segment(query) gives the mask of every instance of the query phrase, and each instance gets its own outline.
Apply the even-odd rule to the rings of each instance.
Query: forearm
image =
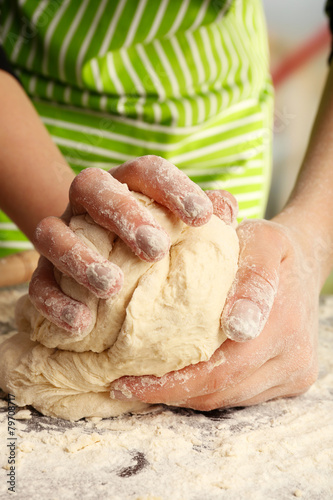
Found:
[[[325,280],[333,265],[333,67],[331,66],[306,153],[294,188],[284,210],[277,217],[278,221],[297,226],[302,232],[309,245],[309,254],[321,267],[321,281]]]
[[[31,240],[36,226],[40,220],[49,215],[61,216],[68,202],[68,192],[70,184],[75,176],[58,149],[52,141],[31,103],[17,81],[9,74],[0,70],[0,152],[0,206]]]

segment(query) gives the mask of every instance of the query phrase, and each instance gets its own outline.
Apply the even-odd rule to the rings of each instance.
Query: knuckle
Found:
[[[42,240],[49,237],[50,234],[53,228],[55,223],[58,221],[57,217],[52,216],[48,216],[40,221],[37,225],[33,236],[33,243],[38,247]]]
[[[78,174],[76,176],[73,180],[70,187],[70,198],[76,197],[83,193],[87,187],[91,187],[93,180],[105,174],[110,175],[109,173],[98,168],[90,167],[83,170]]]
[[[313,367],[301,375],[296,386],[296,390],[298,394],[302,394],[308,390],[316,381],[318,377],[318,371],[317,367]]]
[[[286,244],[289,239],[284,229],[278,224],[274,222],[260,219],[253,219],[249,220],[245,220],[240,223],[237,229],[238,234],[242,238],[254,238],[259,245],[262,241],[264,244],[268,240],[276,246],[283,248]]]

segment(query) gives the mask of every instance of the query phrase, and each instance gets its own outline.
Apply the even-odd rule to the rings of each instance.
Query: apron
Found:
[[[273,92],[269,71],[269,57],[265,22],[261,2],[256,0],[81,0],[2,0],[0,21],[2,44],[8,58],[51,136],[76,174],[86,167],[110,168],[141,155],[157,154],[175,164],[203,189],[228,189],[237,199],[240,207],[239,218],[263,217],[267,200],[271,170],[271,155]],[[0,211],[0,256],[32,247],[31,243],[4,214]]]

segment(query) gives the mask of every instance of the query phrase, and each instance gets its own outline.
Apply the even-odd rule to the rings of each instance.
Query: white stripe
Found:
[[[11,27],[12,22],[14,18],[14,14],[13,10],[11,10],[4,25],[2,29],[0,25],[0,40],[3,44],[6,39],[9,31]]]
[[[65,60],[68,47],[77,28],[84,14],[90,0],[83,0],[78,11],[75,15],[72,21],[69,29],[62,43],[60,52],[59,57],[59,69],[60,77],[63,81],[66,79],[65,72]],[[84,45],[86,41],[86,37],[84,41]]]
[[[11,61],[16,61],[19,52],[22,45],[25,40],[25,38],[23,35],[23,30],[26,30],[26,24],[22,22],[22,29],[20,34],[20,38],[18,39],[11,56]],[[37,7],[31,18],[31,24],[35,27],[38,20],[45,6],[48,2],[48,0],[42,0],[38,6],[37,4]],[[35,33],[34,38],[34,42],[37,48],[37,33]],[[23,6],[24,2],[21,2],[20,6]]]
[[[166,73],[171,85],[173,94],[176,98],[180,97],[179,83],[167,56],[159,40],[155,40],[154,39],[153,44],[162,64],[164,67],[166,71]]]
[[[257,156],[262,153],[264,149],[264,144],[263,146],[247,149],[241,152],[206,161],[202,160],[198,163],[191,163],[191,168],[208,168],[216,166],[220,166],[224,164],[229,164],[234,161],[247,161]],[[186,168],[182,166],[182,169]]]
[[[89,93],[88,91],[84,91],[82,94],[81,98],[82,104],[84,107],[88,106],[89,100]],[[58,103],[57,106],[59,106]]]
[[[228,31],[227,26],[225,23],[223,33],[223,38],[229,52],[232,63],[227,79],[227,83],[229,87],[233,89],[232,96],[230,103],[237,102],[239,101],[240,93],[239,85],[237,84],[235,76],[240,66],[240,61],[239,56],[233,44],[231,37]]]
[[[230,26],[232,36],[233,40],[237,40],[237,47],[240,52],[241,62],[242,60],[241,69],[241,80],[243,83],[243,90],[242,95],[247,91],[248,93],[251,87],[250,83],[248,79],[249,69],[249,59],[248,55],[249,43],[246,47],[245,42],[245,38],[243,32],[241,37],[233,25]],[[237,15],[242,19],[243,13],[243,7],[240,3],[235,5],[238,11]],[[253,50],[251,46],[250,50]]]
[[[182,22],[185,16],[190,0],[184,0],[181,2],[177,2],[180,4],[180,8],[177,15],[175,20],[172,26],[165,36],[167,38],[171,38],[178,29]]]
[[[159,28],[165,12],[169,2],[169,0],[162,0],[149,33],[146,39],[145,38],[145,43],[148,44],[153,39],[157,32]]]
[[[140,0],[134,16],[134,18],[128,30],[126,38],[124,42],[123,47],[125,48],[130,46],[136,34],[137,30],[137,28],[141,20],[143,13],[144,10],[146,6],[147,0]]]
[[[28,87],[29,93],[33,95],[35,93],[37,82],[37,77],[35,76],[31,76],[30,79]]]
[[[78,114],[88,115],[103,118],[128,125],[138,129],[148,130],[153,132],[157,131],[171,135],[185,135],[202,130],[202,125],[198,125],[187,127],[177,127],[169,128],[171,126],[154,124],[145,122],[138,122],[137,120],[125,117],[121,117],[113,114],[107,114],[97,111],[89,109],[83,109],[78,107],[67,105],[65,106],[58,103],[55,103],[56,108],[63,109],[67,111],[72,111]],[[227,116],[237,111],[246,109],[258,105],[257,101],[252,98],[240,102],[221,112],[220,115],[213,117],[213,121],[223,119]],[[36,97],[34,98],[34,102],[45,104],[46,102]],[[84,91],[85,99],[88,102],[89,93]],[[211,124],[207,120],[206,127],[208,128]]]
[[[8,248],[27,249],[34,249],[34,247],[32,244],[32,243],[24,241],[11,241],[7,240],[9,241],[0,241],[0,248]]]
[[[261,205],[256,205],[256,206],[243,209],[239,211],[238,218],[245,218],[249,217],[256,216],[258,217],[261,212]]]
[[[212,144],[201,148],[197,150],[191,151],[181,154],[174,156],[168,160],[175,164],[197,159],[199,157],[218,152],[228,148],[232,146],[237,146],[253,140],[258,139],[263,136],[263,130],[256,130],[234,137],[227,139],[216,144]]]
[[[131,160],[136,157],[131,155],[126,155],[122,153],[108,149],[97,147],[93,145],[71,140],[58,137],[52,135],[52,138],[55,143],[62,146],[75,149],[81,151],[101,156],[115,160],[122,160],[126,161]]]
[[[211,0],[204,0],[202,4],[195,20],[191,27],[189,29],[192,31],[196,29],[201,23],[203,20],[207,10],[209,4]]]
[[[60,20],[68,7],[70,6],[71,2],[69,1],[64,1],[59,9],[53,18],[46,32],[44,39],[44,51],[42,65],[42,70],[44,74],[48,74],[47,71],[47,66],[49,53],[49,49],[52,37]]]
[[[166,94],[163,86],[149,59],[142,44],[137,44],[136,49],[144,65],[146,70],[150,76],[153,83],[157,91],[158,96],[161,100],[165,99]]]
[[[232,178],[227,181],[226,180],[226,185],[231,188],[232,187],[238,187],[250,185],[263,184],[264,179],[264,175],[255,175],[257,176],[242,177],[238,177]]]
[[[26,64],[27,69],[31,69],[33,64],[33,63],[36,53],[38,45],[37,37],[35,37],[32,43],[31,49],[28,56]]]
[[[38,36],[35,36],[33,41],[32,44],[27,61],[27,69],[31,69],[36,53],[36,52],[38,45]],[[42,14],[44,9],[48,4],[50,0],[42,0],[38,6],[31,20],[35,26],[37,22]]]
[[[219,180],[215,180],[204,182],[196,182],[196,184],[204,190],[208,189],[221,190],[229,190],[238,186],[233,184],[234,179]],[[233,193],[236,198],[238,202],[261,201],[262,200],[263,192],[262,190],[242,193]],[[249,182],[244,182],[244,186],[249,186],[252,184],[250,176],[245,179]]]
[[[190,99],[185,97],[181,99],[181,102],[184,108],[184,125],[185,127],[189,128],[192,123],[192,106],[189,100]]]
[[[68,130],[79,132],[86,135],[94,135],[106,139],[140,147],[154,149],[162,151],[171,151],[196,140],[213,136],[233,129],[255,121],[254,115],[242,119],[207,130],[201,133],[199,131],[199,138],[193,135],[192,135],[177,143],[169,144],[165,144],[158,142],[144,140],[101,129],[60,120],[42,116],[41,118],[44,124],[54,126]],[[179,115],[178,110],[175,104],[171,99],[165,102],[169,106],[173,120],[177,120]],[[252,132],[258,133],[263,129],[258,129]],[[200,148],[196,148],[196,152],[200,150]],[[226,140],[222,142],[225,144]]]
[[[170,110],[172,119],[171,123],[172,125],[170,126],[175,126],[176,123],[177,125],[179,118],[179,112],[175,102],[170,99],[166,101],[166,103]],[[171,147],[170,150],[172,150]],[[171,146],[173,145],[168,145]],[[159,148],[154,148],[157,149]]]
[[[146,93],[144,88],[130,60],[126,51],[127,50],[121,49],[120,54],[123,60],[124,65],[132,80],[136,88],[136,92],[140,95],[145,95]]]
[[[0,223],[0,230],[19,230],[19,228],[13,223]]]
[[[143,118],[144,110],[144,106],[146,99],[146,98],[141,96],[141,97],[138,98],[136,103],[135,106],[136,113],[139,120],[142,120]]]
[[[232,4],[233,0],[227,0],[225,4],[222,8],[215,21],[213,22],[215,23],[219,22],[222,18],[224,15],[226,11],[230,6]]]
[[[210,103],[210,105],[209,118],[213,116],[216,116],[218,112],[218,100],[215,92],[210,92],[209,91],[208,96]]]
[[[117,93],[120,96],[124,96],[125,94],[124,88],[121,81],[118,76],[114,63],[113,54],[112,52],[108,52],[106,57],[107,67],[110,78],[114,85]]]
[[[210,137],[227,132],[229,131],[257,121],[260,119],[262,120],[262,113],[255,113],[257,114],[250,115],[240,119],[234,120],[231,122],[225,124],[219,125],[213,128],[209,128],[203,131],[199,131],[197,134],[193,134],[186,139],[185,138],[186,142],[191,142],[204,139]]]
[[[54,81],[52,80],[50,80],[47,85],[46,92],[47,97],[50,99],[52,99],[53,95],[54,85]]]
[[[216,83],[215,82],[214,87],[217,91],[221,89],[227,74],[229,67],[229,62],[226,56],[224,47],[223,46],[221,38],[221,34],[218,28],[215,24],[212,24],[211,27],[215,44],[216,52],[220,57],[221,63],[221,67],[219,75],[218,75]]]
[[[64,101],[68,103],[70,102],[71,94],[71,88],[70,86],[66,86],[64,90]]]
[[[117,111],[120,115],[124,115],[125,113],[125,103],[127,99],[127,97],[123,96],[121,97],[120,97],[117,103]]]
[[[249,5],[246,10],[245,23],[246,30],[245,32],[248,36],[249,39],[253,38],[255,40],[257,37],[257,28],[254,20],[255,16],[254,12],[253,5]],[[258,56],[251,59],[252,69],[254,75],[259,75],[262,73],[262,69],[258,60]],[[255,87],[251,92],[256,92]],[[261,86],[261,79],[259,79]]]
[[[83,60],[84,60],[87,50],[95,33],[96,28],[104,11],[108,0],[102,0],[99,5],[97,12],[92,21],[88,33],[84,37],[76,62],[76,74],[78,82],[82,85],[82,72],[81,74]]]
[[[194,92],[193,85],[192,75],[191,74],[185,58],[182,50],[177,39],[172,37],[171,42],[172,46],[174,50],[179,63],[183,71],[184,76],[185,80],[186,88],[188,95],[193,95]]]
[[[197,45],[193,35],[191,32],[187,31],[186,33],[185,31],[185,36],[188,42],[196,68],[198,76],[198,84],[201,85],[205,80],[205,71]]]
[[[102,93],[104,89],[103,86],[102,78],[101,78],[98,64],[97,59],[93,59],[90,61],[90,65],[92,72],[96,88],[100,93]]]
[[[211,188],[218,189],[227,189],[234,188],[242,186],[249,186],[255,184],[263,184],[264,176],[257,176],[260,177],[260,182],[253,182],[252,177],[238,178],[234,178],[223,180],[213,180],[209,181],[197,182],[198,185],[203,189]],[[237,196],[239,200],[245,201],[249,201],[255,199],[260,199],[262,196],[262,191],[254,191],[256,192],[241,193]],[[238,183],[237,181],[243,181]]]
[[[209,82],[213,82],[216,80],[217,76],[217,66],[213,53],[210,39],[206,27],[202,27],[204,28],[200,28],[199,33],[201,37],[202,43],[210,70],[210,75],[208,81]]]
[[[223,164],[222,159],[220,163],[221,166],[220,168],[216,167],[211,169],[206,168],[204,169],[193,169],[190,167],[183,166],[182,169],[189,177],[193,177],[215,175],[225,175],[229,173],[233,175],[243,175],[245,171],[257,169],[263,167],[263,161],[257,160],[247,162],[243,165],[230,165],[229,162],[223,166],[221,164]]]
[[[118,22],[126,4],[127,0],[121,0],[118,4],[114,15],[108,29],[100,49],[98,55],[101,56],[105,55],[105,54],[108,50],[114,35]]]
[[[19,0],[19,2],[18,2],[20,7],[23,7],[27,0]]]
[[[239,166],[231,167],[230,167],[226,165],[220,168],[206,169],[193,169],[185,167],[181,169],[186,173],[186,175],[192,178],[198,177],[200,176],[221,175],[232,174],[236,175],[240,175],[244,174],[244,167]]]
[[[11,62],[16,62],[18,55],[24,42],[24,37],[20,33],[19,37],[18,37],[11,55]],[[22,32],[25,27],[25,25],[23,29],[23,26],[22,28]]]
[[[159,103],[155,102],[153,104],[154,122],[156,123],[160,123],[162,118],[162,113],[161,106]]]
[[[104,110],[104,112],[107,108],[107,97],[104,93],[102,96],[101,94],[99,101],[99,105],[100,109]]]
[[[71,157],[69,156],[65,156],[66,161],[71,164],[80,166],[85,167],[92,167],[104,169],[109,169],[120,164],[119,163],[107,162],[89,161]]]
[[[204,121],[206,117],[206,113],[205,100],[203,97],[199,96],[196,97],[196,101],[198,108],[198,116],[197,120],[199,124],[204,122]]]

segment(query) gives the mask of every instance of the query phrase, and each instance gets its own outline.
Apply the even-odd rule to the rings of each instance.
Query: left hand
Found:
[[[208,362],[203,362],[186,367],[178,372],[171,372],[160,378],[151,376],[139,377],[124,377],[114,382],[111,387],[111,397],[118,399],[135,399],[150,403],[162,403],[207,411],[221,407],[244,406],[260,403],[274,398],[294,396],[305,392],[317,378],[316,348],[317,338],[318,298],[320,289],[319,257],[312,252],[314,242],[282,217],[282,223],[278,216],[274,222],[261,220],[245,221],[238,228],[241,249],[239,267],[234,283],[229,293],[223,313],[221,323],[229,339],[225,341]],[[233,304],[240,298],[236,310],[232,311]]]

